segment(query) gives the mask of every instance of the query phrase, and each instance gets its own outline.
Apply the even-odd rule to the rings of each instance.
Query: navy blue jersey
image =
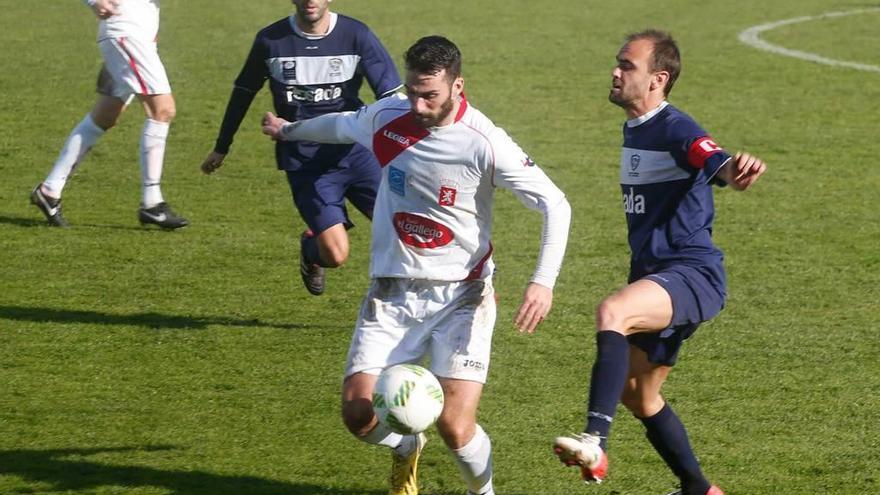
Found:
[[[255,93],[260,90],[268,78],[276,115],[290,121],[312,118],[326,113],[356,110],[363,106],[359,93],[363,80],[367,80],[377,99],[392,93],[402,85],[395,66],[387,51],[365,24],[347,16],[332,13],[336,19],[327,35],[319,37],[305,35],[296,28],[293,16],[282,19],[261,30],[257,35],[244,67],[235,82],[236,87]],[[337,164],[351,149],[352,145],[321,145],[309,142],[279,142],[276,147],[278,167],[284,170],[320,170]]]
[[[726,294],[726,286],[722,253],[711,240],[714,211],[712,184],[725,185],[716,175],[721,167],[731,158],[690,116],[665,102],[659,108],[641,117],[627,121],[623,128],[624,139],[621,160],[620,176],[629,234],[628,238],[632,254],[630,280],[632,281],[675,265],[685,265],[697,268],[707,276],[722,294]]]

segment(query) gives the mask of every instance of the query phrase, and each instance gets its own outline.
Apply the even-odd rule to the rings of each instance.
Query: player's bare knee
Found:
[[[348,256],[348,252],[343,252],[336,250],[329,252],[327,257],[323,259],[326,265],[333,268],[338,267],[342,265],[346,262]]]
[[[113,118],[112,119],[106,118],[96,118],[93,114],[92,119],[98,127],[105,131],[107,131],[114,127],[117,123],[119,119]]]
[[[630,390],[624,390],[624,391],[621,397],[621,403],[635,416],[641,418],[646,417],[644,413],[647,409],[646,404],[643,400],[643,397],[638,392]]]
[[[665,403],[661,396],[649,396],[639,393],[635,393],[628,395],[625,391],[621,398],[621,403],[636,417],[641,419],[650,417],[658,413],[662,408]]]
[[[104,131],[107,131],[116,125],[122,112],[115,112],[102,108],[97,108],[90,113],[93,122]]]
[[[610,298],[606,298],[596,307],[596,330],[615,330],[622,331],[627,330],[623,327],[623,321],[621,308]]]
[[[343,421],[347,429],[355,436],[363,436],[367,434],[374,424],[374,416],[371,400],[361,398],[343,402],[342,407],[342,415]]]
[[[169,123],[175,118],[176,114],[176,108],[172,101],[172,104],[164,105],[160,106],[155,112],[153,116],[153,120]]]
[[[441,415],[436,424],[438,431],[446,444],[451,448],[458,448],[466,444],[470,439],[469,435],[473,435],[473,425],[456,418],[447,418]]]
[[[324,245],[320,247],[320,256],[324,266],[332,268],[338,267],[344,264],[347,260],[349,253],[347,247],[341,247],[337,245]]]

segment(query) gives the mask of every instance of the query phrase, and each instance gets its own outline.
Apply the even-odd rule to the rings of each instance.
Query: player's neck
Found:
[[[304,34],[320,36],[327,34],[329,30],[331,22],[331,17],[329,9],[321,18],[313,22],[311,22],[299,16],[295,16],[295,21],[298,27]]]
[[[661,95],[649,95],[648,97],[642,100],[635,102],[631,105],[625,108],[627,119],[634,119],[642,116],[656,109],[665,101],[665,97]]]

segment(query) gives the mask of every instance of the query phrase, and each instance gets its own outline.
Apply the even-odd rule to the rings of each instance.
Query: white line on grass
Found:
[[[814,16],[805,16],[778,21],[751,27],[741,32],[738,37],[740,41],[752,47],[774,53],[823,64],[860,70],[880,73],[880,66],[831,59],[807,52],[787,48],[769,43],[761,39],[759,35],[764,32],[783,26],[793,24],[817,20],[855,15],[874,13],[880,13],[880,8],[868,8],[849,11],[831,12]]]

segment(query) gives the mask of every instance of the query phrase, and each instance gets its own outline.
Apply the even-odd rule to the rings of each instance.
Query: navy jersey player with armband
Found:
[[[712,185],[729,186],[736,190],[746,190],[767,170],[762,160],[746,153],[728,154],[689,116],[665,101],[680,71],[680,56],[675,41],[665,32],[650,30],[630,35],[618,55],[608,100],[624,109],[628,119],[623,127],[624,142],[619,171],[631,251],[630,283],[602,301],[596,311],[597,356],[592,369],[585,433],[555,439],[554,450],[564,464],[580,467],[584,482],[602,482],[608,471],[607,439],[619,400],[644,425],[648,440],[680,481],[680,489],[669,495],[723,495],[722,491],[706,479],[693,452],[684,425],[660,393],[684,340],[691,336],[700,324],[716,316],[724,305],[727,290],[722,253],[711,240],[714,210]]]
[[[245,64],[235,82],[214,149],[200,166],[208,175],[221,166],[231,146],[233,139],[256,94],[268,80],[276,112],[286,119],[294,121],[334,112],[358,110],[363,104],[359,97],[359,91],[365,78],[377,99],[394,93],[402,85],[394,63],[381,43],[365,24],[352,18],[329,11],[330,0],[292,0],[297,12],[262,29],[257,35]],[[278,168],[286,172],[295,205],[308,228],[301,236],[300,271],[305,288],[315,296],[324,292],[324,267],[338,267],[348,259],[349,247],[347,229],[353,226],[344,205],[346,199],[367,217],[371,218],[381,170],[372,154],[365,147],[355,144],[321,144],[303,141],[276,143],[276,157]]]

